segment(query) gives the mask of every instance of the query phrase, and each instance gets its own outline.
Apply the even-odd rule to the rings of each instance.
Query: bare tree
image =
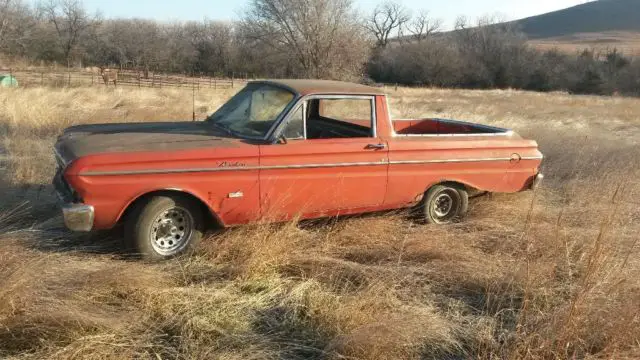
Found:
[[[413,39],[420,42],[435,33],[441,31],[443,24],[442,19],[435,18],[431,18],[428,11],[423,10],[408,24],[408,29],[411,34]]]
[[[28,42],[32,36],[32,31],[36,26],[36,20],[32,15],[31,10],[27,4],[21,0],[0,0],[0,51],[10,54],[23,56],[26,51],[28,46]]]
[[[457,30],[464,30],[468,28],[468,25],[469,21],[466,16],[461,15],[457,17],[456,18],[454,22],[454,29]]]
[[[365,38],[354,12],[352,0],[252,0],[249,8],[241,22],[242,33],[257,44],[267,46],[292,57],[300,68],[299,75],[318,78],[329,77],[340,77],[345,74],[358,72],[366,60],[366,45]]]
[[[389,41],[389,37],[397,31],[397,35],[401,35],[403,26],[410,21],[411,18],[406,8],[397,2],[389,1],[377,5],[369,17],[365,19],[365,26],[367,30],[375,36],[378,48],[382,48],[386,47]]]
[[[10,12],[10,7],[14,0],[0,0],[0,44],[2,44],[4,39],[5,34],[8,27]]]
[[[529,54],[526,43],[526,38],[513,23],[505,23],[499,17],[488,16],[477,19],[476,23],[471,23],[464,18],[459,18],[456,22],[456,30],[453,34],[456,46],[460,52],[460,56],[467,62],[463,70],[469,86],[474,87],[506,87],[512,85],[513,79],[520,81],[524,76],[518,73],[522,68],[526,68],[527,58]]]
[[[47,2],[41,3],[39,7],[43,15],[54,27],[61,45],[62,51],[68,65],[70,65],[75,51],[82,38],[90,28],[97,25],[99,20],[99,16],[92,17],[88,13],[80,0],[50,0]]]
[[[193,61],[193,69],[198,72],[207,72],[212,73],[221,72],[223,73],[230,69],[233,43],[233,28],[231,24],[225,22],[205,20],[204,22],[190,22],[185,25],[185,39],[189,46],[193,51],[194,56]]]

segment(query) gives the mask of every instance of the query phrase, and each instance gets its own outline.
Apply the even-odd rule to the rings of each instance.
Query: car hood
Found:
[[[59,138],[55,147],[60,159],[66,163],[87,155],[121,152],[171,151],[201,148],[232,147],[236,146],[240,140],[235,138],[205,122],[158,122],[156,123],[120,123],[81,125],[68,128]]]

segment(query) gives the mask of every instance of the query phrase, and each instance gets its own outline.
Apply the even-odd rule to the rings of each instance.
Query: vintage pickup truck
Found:
[[[535,141],[525,140],[511,130],[443,119],[391,120],[386,96],[382,89],[335,81],[306,80],[252,81],[205,121],[86,125],[74,126],[64,131],[54,147],[59,167],[53,182],[61,201],[66,227],[75,231],[110,229],[123,222],[126,237],[137,253],[152,259],[168,258],[192,249],[199,241],[208,225],[231,226],[256,222],[316,218],[402,208],[414,208],[427,223],[446,224],[461,218],[468,209],[469,191],[496,192],[519,192],[537,187],[543,177],[539,170],[543,158]]]

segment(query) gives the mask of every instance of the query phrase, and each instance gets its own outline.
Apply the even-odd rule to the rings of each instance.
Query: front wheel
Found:
[[[468,210],[469,198],[467,191],[463,187],[454,185],[436,185],[427,191],[423,200],[419,207],[421,217],[429,224],[448,224],[456,221],[465,216]]]
[[[202,238],[204,230],[203,214],[198,203],[186,197],[178,195],[170,195],[168,196],[155,196],[142,203],[132,212],[125,225],[126,236],[130,247],[144,258],[151,260],[159,260],[168,259],[189,251],[193,250]]]

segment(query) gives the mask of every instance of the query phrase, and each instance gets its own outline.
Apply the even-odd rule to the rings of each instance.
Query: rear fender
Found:
[[[466,191],[471,194],[476,192],[480,192],[482,191],[470,184],[465,183],[464,181],[449,179],[441,179],[441,180],[433,182],[425,187],[424,192],[416,195],[415,200],[415,205],[421,202],[428,191],[435,186],[442,185],[450,186],[460,188]]]

